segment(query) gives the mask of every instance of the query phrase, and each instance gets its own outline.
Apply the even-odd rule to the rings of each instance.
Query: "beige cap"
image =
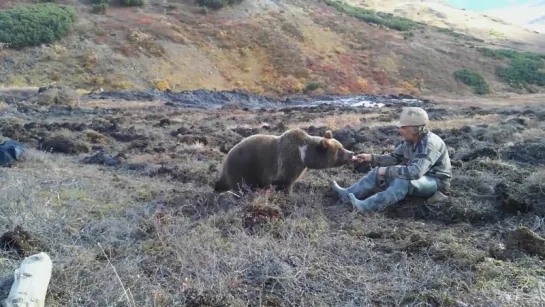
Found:
[[[429,120],[427,112],[421,108],[417,107],[407,107],[409,108],[404,108],[400,116],[399,120],[396,124],[397,127],[408,126],[419,126],[426,125]]]

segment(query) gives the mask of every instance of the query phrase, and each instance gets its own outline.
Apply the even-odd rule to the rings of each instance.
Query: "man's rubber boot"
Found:
[[[363,198],[373,191],[375,187],[372,178],[365,176],[353,185],[346,189],[339,186],[336,181],[332,181],[332,187],[337,193],[341,199],[345,202],[350,202],[349,194],[351,193],[357,195],[361,198]]]
[[[444,195],[442,192],[438,191],[436,191],[436,193],[430,197],[426,199],[426,203],[428,204],[432,204],[443,201],[444,200],[448,199],[448,196]]]

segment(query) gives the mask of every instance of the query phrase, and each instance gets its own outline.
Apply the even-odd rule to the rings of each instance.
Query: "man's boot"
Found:
[[[439,191],[436,191],[436,193],[430,197],[426,199],[426,203],[429,204],[437,203],[438,202],[448,199],[448,196],[445,195]]]
[[[343,188],[338,185],[336,181],[332,181],[332,187],[337,193],[343,201],[350,202],[349,194],[351,193],[357,195],[359,199],[363,198],[372,192],[376,187],[376,170],[373,170],[363,177],[357,182],[348,188]]]
[[[360,200],[356,198],[354,194],[350,193],[348,195],[354,208],[360,212],[382,210],[389,206],[394,204],[398,202],[403,199],[407,195],[408,191],[408,181],[404,180],[396,180],[393,184],[389,186],[386,190],[378,193],[364,200]]]

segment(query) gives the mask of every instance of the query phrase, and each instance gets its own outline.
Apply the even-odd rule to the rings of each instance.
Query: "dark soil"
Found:
[[[119,288],[106,293],[99,281],[90,276],[105,265],[105,257],[95,245],[102,241],[115,267],[125,271],[121,277],[131,288],[138,306],[152,301],[150,289],[162,289],[163,306],[231,306],[239,304],[283,306],[294,305],[395,305],[401,302],[420,302],[435,306],[467,303],[471,305],[501,305],[505,303],[492,285],[503,283],[502,294],[523,297],[522,291],[539,292],[537,284],[529,282],[522,286],[509,281],[536,277],[541,267],[543,226],[535,221],[545,218],[545,206],[543,156],[545,140],[520,140],[526,129],[545,128],[542,123],[543,106],[507,109],[446,107],[432,101],[414,102],[427,110],[433,123],[449,120],[449,128],[431,130],[446,141],[453,166],[452,187],[445,201],[431,205],[416,197],[408,197],[383,212],[357,215],[331,191],[330,183],[333,178],[342,186],[350,186],[371,169],[369,165],[349,165],[336,169],[308,171],[294,186],[294,194],[289,197],[273,191],[258,191],[240,196],[214,193],[212,187],[226,153],[243,138],[259,133],[279,135],[290,127],[300,127],[312,135],[323,135],[328,128],[344,146],[359,153],[388,154],[400,140],[397,129],[392,124],[410,97],[364,97],[369,101],[385,103],[384,107],[371,108],[348,105],[363,97],[337,97],[289,98],[277,100],[235,92],[201,91],[174,93],[128,92],[107,92],[80,97],[83,107],[29,109],[23,98],[10,100],[10,108],[0,120],[0,133],[39,150],[57,153],[78,166],[100,170],[100,178],[117,190],[124,190],[124,178],[135,178],[129,199],[114,199],[104,203],[95,201],[98,196],[78,195],[50,212],[78,212],[72,223],[85,220],[68,239],[56,246],[62,250],[66,244],[90,250],[92,262],[64,264],[63,270],[73,270],[79,281],[73,290],[62,283],[66,276],[59,270],[53,287],[60,305],[70,305],[76,295],[88,298],[78,305],[109,304],[104,297],[93,301],[89,297],[97,293],[119,297]],[[85,100],[112,99],[164,100],[165,106],[116,109],[85,108]],[[27,237],[10,232],[3,237],[4,245],[24,255],[32,248]],[[500,120],[456,125],[456,119],[497,113]],[[100,209],[109,206],[120,208],[118,215]],[[512,259],[510,263],[494,264],[495,259]],[[345,99],[345,105],[330,104],[336,99]],[[510,231],[522,224],[531,230]],[[58,226],[67,232],[70,226]],[[114,237],[111,227],[118,227]]]
[[[12,230],[4,233],[0,238],[0,246],[5,250],[10,251],[14,251],[22,258],[27,257],[35,253],[41,252],[40,248],[43,248],[43,244],[39,241],[30,233],[22,228],[23,227],[18,225]]]

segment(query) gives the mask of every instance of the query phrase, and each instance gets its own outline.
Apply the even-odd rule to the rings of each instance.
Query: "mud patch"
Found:
[[[284,217],[280,208],[275,206],[254,205],[248,207],[244,213],[243,222],[243,227],[251,234],[253,234],[257,228],[260,228],[269,223],[273,221],[279,221]]]
[[[184,297],[184,306],[193,307],[201,307],[205,306],[216,307],[225,307],[232,306],[233,300],[229,297],[217,294],[211,291],[207,290],[200,292],[195,289],[191,288],[183,291]]]
[[[514,230],[508,231],[503,234],[505,245],[495,251],[494,256],[499,259],[514,259],[522,257],[526,255],[535,256],[545,259],[545,239],[526,227],[521,227]]]
[[[17,225],[14,229],[3,234],[0,238],[0,245],[3,249],[8,251],[12,250],[16,252],[21,258],[27,257],[45,248],[42,243],[38,240],[30,233],[22,228],[21,226]]]
[[[403,106],[411,105],[418,106],[422,106],[425,102],[411,96],[403,95],[390,95],[386,96],[364,95],[352,95],[354,96],[340,95],[300,96],[291,97],[280,99],[251,94],[239,90],[225,91],[215,91],[202,89],[191,91],[174,92],[170,91],[163,92],[153,89],[154,90],[136,91],[107,91],[100,93],[91,93],[85,96],[85,99],[119,99],[133,101],[165,101],[168,105],[197,108],[212,109],[216,109],[235,104],[241,108],[246,109],[292,107],[311,107],[329,104],[371,108],[396,105]]]
[[[519,184],[514,182],[504,181],[495,186],[495,191],[501,207],[505,211],[511,213],[515,213],[520,212],[524,213],[532,211],[536,208],[534,205],[525,201],[523,187]]]
[[[116,155],[111,155],[107,154],[102,150],[101,150],[90,156],[86,157],[81,160],[82,163],[87,164],[93,164],[111,166],[116,166],[122,164],[127,158],[125,154],[121,153],[120,153]]]
[[[491,159],[495,159],[499,157],[498,153],[495,149],[488,147],[483,147],[485,148],[480,148],[468,153],[463,154],[459,159],[465,162],[466,162],[480,158],[481,158],[485,157]]]
[[[87,143],[77,140],[73,140],[66,136],[62,135],[58,135],[45,139],[37,148],[44,151],[49,151],[53,153],[61,153],[65,154],[74,155],[82,153],[88,153],[91,151],[91,147]]]
[[[517,161],[518,162],[533,165],[545,165],[545,141],[538,142],[528,142],[518,143],[510,147],[508,151],[504,155],[504,159]]]

